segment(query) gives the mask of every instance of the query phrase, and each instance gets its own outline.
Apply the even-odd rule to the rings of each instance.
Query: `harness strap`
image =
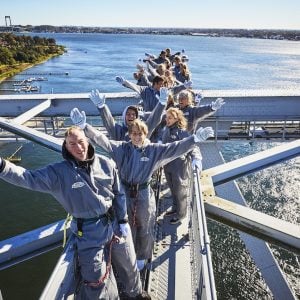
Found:
[[[83,224],[94,223],[98,221],[100,219],[105,218],[103,217],[108,217],[108,214],[104,214],[97,217],[91,218],[79,218],[73,217],[77,224],[77,235],[80,237],[82,237],[83,233]]]
[[[150,184],[150,180],[149,182],[145,182],[141,184],[132,184],[122,180],[123,181],[121,181],[124,186],[129,189],[134,188],[138,189],[136,190],[141,190],[146,189]]]
[[[137,210],[137,203],[138,205],[136,198],[134,201],[133,217],[132,226],[133,226],[137,227],[138,225],[137,218],[136,220]]]
[[[67,236],[67,227],[68,223],[72,220],[72,214],[71,216],[68,212],[66,219],[64,223],[63,234],[63,243],[62,247],[64,248],[66,244]]]
[[[115,235],[114,234],[111,240],[108,245],[109,250],[109,254],[108,261],[106,265],[106,271],[104,275],[100,277],[98,281],[94,282],[89,282],[85,280],[84,283],[86,285],[95,288],[99,287],[105,281],[109,274],[111,269],[111,259],[112,245],[114,242],[118,243],[120,242],[120,238]]]
[[[151,181],[140,184],[131,184],[125,181],[121,181],[127,190],[129,190],[130,196],[130,198],[134,199],[134,203],[133,214],[131,224],[132,222],[132,226],[138,226],[137,218],[136,217],[137,213],[137,209],[138,201],[137,202],[138,196],[138,192],[141,190],[145,189],[149,186],[150,182]]]

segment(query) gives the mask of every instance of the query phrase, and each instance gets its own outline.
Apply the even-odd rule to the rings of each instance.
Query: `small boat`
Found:
[[[21,156],[16,156],[17,153],[21,150],[23,146],[21,145],[22,146],[18,147],[14,153],[8,157],[6,157],[6,161],[7,160],[11,162],[20,162],[21,160]]]
[[[37,86],[25,85],[21,87],[21,91],[27,92],[31,92],[38,91],[39,89]]]
[[[21,161],[21,157],[19,156],[12,156],[14,157],[10,156],[10,157],[5,158],[11,162],[15,162],[13,163],[20,162]]]

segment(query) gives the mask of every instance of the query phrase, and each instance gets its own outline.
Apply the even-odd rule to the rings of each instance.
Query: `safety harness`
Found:
[[[131,196],[129,197],[134,199],[134,205],[132,221],[132,226],[138,226],[136,218],[138,201],[137,200],[138,192],[141,190],[145,189],[149,186],[151,182],[147,182],[140,184],[131,184],[127,182],[122,180],[122,183],[127,190],[129,190],[130,195]]]
[[[91,218],[77,218],[73,217],[73,218],[76,222],[77,226],[77,235],[80,237],[84,236],[83,235],[83,224],[87,224],[94,223],[103,218],[111,219],[110,218],[109,212],[105,214],[101,215],[97,217]]]
[[[124,185],[126,189],[130,191],[130,197],[133,198],[137,198],[138,191],[145,189],[150,185],[150,182],[151,181],[140,184],[137,183],[137,184],[128,183],[128,182],[121,180],[122,184]]]
[[[90,282],[85,280],[83,283],[88,286],[91,287],[96,288],[103,284],[105,280],[106,280],[110,273],[111,267],[111,258],[112,246],[114,242],[117,243],[121,242],[120,241],[120,238],[115,235],[114,235],[112,239],[109,243],[108,246],[109,252],[108,261],[106,265],[106,271],[104,275],[100,277],[98,281],[94,282]]]
[[[63,243],[62,247],[64,248],[66,244],[67,238],[67,230],[68,224],[72,219],[72,215],[68,213],[66,219],[64,223],[63,232]]]
[[[111,208],[104,214],[97,217],[91,218],[77,218],[73,217],[74,221],[76,221],[77,227],[77,233],[78,237],[82,237],[83,235],[83,224],[87,224],[94,223],[101,219],[105,218],[108,220],[112,220],[114,217],[113,213],[113,209]],[[111,253],[112,245],[114,242],[118,243],[120,242],[120,238],[118,236],[114,235],[113,236],[111,240],[107,246],[109,250],[108,261],[106,265],[106,271],[104,275],[100,277],[99,281],[94,282],[90,282],[85,280],[83,283],[88,286],[95,288],[99,287],[106,279],[108,276],[110,272],[111,266]]]

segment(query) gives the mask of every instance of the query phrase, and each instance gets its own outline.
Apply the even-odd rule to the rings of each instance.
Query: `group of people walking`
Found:
[[[36,170],[28,170],[5,160],[0,157],[0,178],[13,184],[26,188],[52,194],[68,213],[72,215],[71,230],[74,235],[82,281],[76,299],[151,299],[147,292],[143,291],[140,274],[147,261],[151,259],[154,240],[154,231],[156,215],[156,205],[153,191],[150,183],[153,173],[162,167],[173,198],[173,207],[165,214],[172,216],[170,223],[176,224],[186,217],[187,195],[192,164],[202,170],[200,144],[215,134],[211,127],[196,127],[199,121],[222,107],[224,101],[220,97],[208,105],[194,105],[195,97],[190,79],[170,87],[164,75],[155,75],[151,81],[151,85],[142,86],[131,82],[120,76],[116,77],[117,82],[135,91],[140,95],[142,111],[139,106],[131,105],[124,109],[122,124],[116,122],[106,104],[105,95],[97,90],[91,91],[89,98],[97,108],[107,131],[108,137],[87,123],[85,112],[76,108],[72,109],[70,116],[74,125],[66,131],[62,149],[63,161],[51,164]],[[145,61],[172,65],[179,53],[172,58],[170,49],[166,49],[157,59],[148,55]],[[94,145],[100,146],[109,156],[107,157],[96,153]],[[118,292],[114,271],[123,287],[122,292]]]

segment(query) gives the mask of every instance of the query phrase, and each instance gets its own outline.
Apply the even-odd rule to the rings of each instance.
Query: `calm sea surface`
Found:
[[[177,36],[131,35],[75,34],[40,34],[40,36],[54,37],[58,44],[66,45],[68,52],[64,55],[27,70],[11,79],[15,80],[40,76],[47,77],[47,81],[34,82],[41,87],[41,93],[65,93],[88,92],[92,89],[97,88],[104,92],[128,91],[114,81],[117,74],[131,80],[138,58],[144,58],[144,52],[157,54],[164,48],[169,47],[175,52],[184,49],[190,59],[189,64],[195,89],[266,89],[277,88],[293,90],[300,87],[300,42],[268,40]],[[211,238],[215,276],[219,299],[271,299],[271,296],[247,252],[236,231],[209,220],[209,231]],[[298,158],[239,179],[238,184],[250,207],[296,224],[300,224],[300,198],[299,194],[300,174],[300,159]],[[7,238],[55,221],[64,218],[66,214],[53,198],[47,195],[18,188],[0,181],[1,209],[0,213],[1,223],[0,240]],[[4,299],[37,299],[46,283],[60,253],[60,249],[54,252],[0,272],[0,286]],[[22,157],[21,165],[27,168],[36,168],[61,159],[60,155],[30,142],[25,142],[20,153]],[[293,289],[300,296],[300,276],[299,257],[278,248],[272,247],[273,252]],[[226,162],[277,145],[272,143],[227,142],[222,144],[221,149]],[[5,157],[13,153],[19,144],[11,143],[4,145],[0,143],[0,155]],[[12,88],[12,83],[0,83],[0,89]]]

